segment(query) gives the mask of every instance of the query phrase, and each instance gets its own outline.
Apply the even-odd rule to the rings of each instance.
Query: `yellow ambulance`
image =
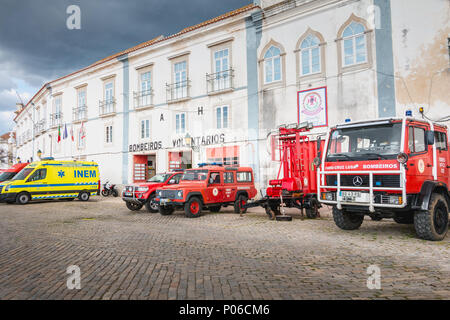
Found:
[[[94,162],[78,161],[68,161],[44,160],[43,161],[33,162],[20,171],[12,180],[0,184],[0,202],[25,204],[32,200],[51,199],[62,199],[73,200],[77,198],[82,201],[88,201],[91,195],[98,195],[100,192],[100,180],[98,164]]]

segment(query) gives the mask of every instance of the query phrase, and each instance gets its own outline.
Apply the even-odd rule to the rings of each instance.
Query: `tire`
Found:
[[[351,214],[347,212],[344,210],[340,210],[338,209],[334,206],[332,211],[335,224],[341,229],[346,230],[355,230],[359,228],[363,222],[365,216],[361,215]]]
[[[23,192],[21,193],[19,193],[16,198],[16,203],[19,204],[24,205],[28,203],[31,199],[31,197],[29,193]]]
[[[139,204],[134,202],[126,201],[126,205],[129,210],[134,211],[139,211],[143,206],[143,204]]]
[[[383,218],[379,216],[373,215],[370,216],[371,220],[376,221],[381,221]]]
[[[215,212],[216,213],[220,211],[221,209],[221,205],[216,205],[218,206],[210,206],[209,209],[211,212]]]
[[[197,197],[191,197],[188,202],[186,202],[184,206],[185,216],[189,218],[196,218],[200,216],[202,211],[202,201]]]
[[[414,216],[412,215],[410,216],[395,216],[393,219],[396,223],[401,224],[414,224]]]
[[[234,212],[237,213],[245,213],[247,212],[247,208],[242,208],[242,205],[246,203],[248,199],[248,197],[242,194],[238,196],[234,203]]]
[[[171,206],[159,206],[159,212],[160,214],[165,216],[173,214],[173,213],[175,209]]]
[[[115,190],[112,190],[111,192],[113,196],[114,197],[118,197],[118,195],[119,195],[117,190],[113,189]]]
[[[433,193],[431,197],[428,211],[420,211],[415,213],[414,218],[414,224],[417,235],[422,239],[434,241],[439,241],[445,238],[448,231],[449,225],[449,210],[447,202],[443,195],[437,193]]]
[[[109,196],[109,191],[104,189],[101,191],[102,196],[106,197]]]
[[[159,211],[159,207],[158,203],[154,201],[155,197],[156,197],[155,194],[151,194],[145,203],[146,210],[151,213],[156,213]]]
[[[319,214],[318,213],[319,205],[317,201],[318,200],[313,199],[310,204],[311,206],[311,208],[306,208],[305,210],[307,218],[311,219],[315,219],[317,218]]]
[[[90,197],[90,194],[87,192],[81,192],[78,197],[80,199],[78,200],[84,201],[88,201]]]

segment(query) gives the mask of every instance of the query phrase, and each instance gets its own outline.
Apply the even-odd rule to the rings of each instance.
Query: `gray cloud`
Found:
[[[158,36],[173,34],[184,28],[201,22],[231,10],[239,8],[252,2],[251,0],[229,0],[225,1],[197,0],[130,0],[126,1],[115,0],[3,0],[0,12],[0,117],[0,133],[10,129],[12,122],[4,117],[4,111],[14,111],[15,100],[9,93],[13,89],[17,89],[14,79],[25,81],[35,91],[20,94],[33,94],[46,82],[79,69],[107,56]],[[67,7],[73,3],[81,7],[81,30],[70,30],[66,29]]]

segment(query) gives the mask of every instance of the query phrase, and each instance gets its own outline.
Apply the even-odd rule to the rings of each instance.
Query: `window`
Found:
[[[114,86],[113,81],[110,81],[104,84],[104,101],[102,106],[104,110],[101,110],[101,114],[106,114],[115,112],[114,111]]]
[[[224,183],[234,183],[234,173],[232,172],[225,172],[224,175]]]
[[[251,172],[237,172],[237,182],[252,182],[252,176]]]
[[[86,89],[80,89],[82,90],[78,90],[78,107],[81,108],[85,106],[86,106]]]
[[[36,181],[45,179],[46,177],[47,169],[38,169],[33,173],[27,181],[28,182]]]
[[[221,107],[217,107],[216,110],[216,125],[217,129],[225,129],[229,128],[229,107],[227,106],[223,106]]]
[[[212,172],[210,173],[209,184],[219,184],[221,183],[220,178],[220,172]]]
[[[174,99],[178,99],[182,98],[187,97],[187,64],[186,60],[181,62],[177,63],[174,64],[174,79],[175,83],[174,94]]]
[[[146,71],[148,72],[145,72],[140,75],[141,97],[140,105],[143,106],[150,105],[151,103],[151,89],[152,91],[151,84],[151,71]]]
[[[186,130],[186,119],[185,121],[186,114],[184,113],[178,113],[180,114],[176,114],[176,133],[179,134],[184,134]]]
[[[319,46],[320,42],[318,38],[312,35],[308,35],[306,39],[302,41],[300,46],[301,52],[301,75],[306,75],[313,74],[321,72],[320,57],[320,48]]]
[[[343,58],[344,66],[349,66],[363,63],[367,62],[367,53],[366,42],[365,27],[361,23],[351,22],[349,26],[344,29],[342,37],[343,39]]]
[[[105,135],[106,133],[106,140],[105,138],[106,143],[112,143],[113,141],[113,129],[112,125],[108,125],[110,126],[106,126],[106,130]]]
[[[435,131],[435,138],[436,148],[440,150],[447,150],[447,137],[446,133],[442,132]]]
[[[425,129],[417,127],[409,127],[409,142],[408,146],[411,153],[415,153],[422,152],[426,150],[425,137]]]
[[[74,114],[74,120],[76,121],[85,119],[87,117],[86,98],[86,90],[84,87],[83,89],[79,89],[77,93],[78,107],[75,111]]]
[[[270,83],[281,80],[281,53],[280,49],[272,45],[267,51],[264,56],[264,75],[265,83]]]
[[[144,120],[141,120],[141,137],[142,139],[151,137],[150,136],[150,120],[148,119]]]
[[[229,53],[229,49],[228,48],[220,50],[214,52],[214,71],[215,75],[214,80],[214,91],[230,88],[230,78]]]

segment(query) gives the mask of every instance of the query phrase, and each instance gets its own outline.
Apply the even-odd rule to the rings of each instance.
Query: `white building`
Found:
[[[312,132],[322,134],[330,126],[349,118],[355,120],[403,115],[408,108],[417,114],[419,107],[425,107],[427,116],[436,119],[450,114],[448,37],[450,33],[449,16],[450,9],[448,0],[419,1],[394,0],[303,0],[291,1],[261,0],[252,4],[166,37],[159,37],[104,59],[76,72],[45,84],[23,108],[19,108],[16,123],[18,155],[22,160],[35,159],[38,150],[57,159],[78,159],[98,161],[102,178],[120,184],[143,181],[157,172],[194,166],[201,162],[216,162],[254,166],[257,183],[263,185],[269,176],[273,176],[277,164],[272,160],[269,133],[280,125],[295,122],[312,121],[317,125]],[[186,144],[188,136],[192,138],[192,145]],[[62,138],[58,143],[58,128]]]

